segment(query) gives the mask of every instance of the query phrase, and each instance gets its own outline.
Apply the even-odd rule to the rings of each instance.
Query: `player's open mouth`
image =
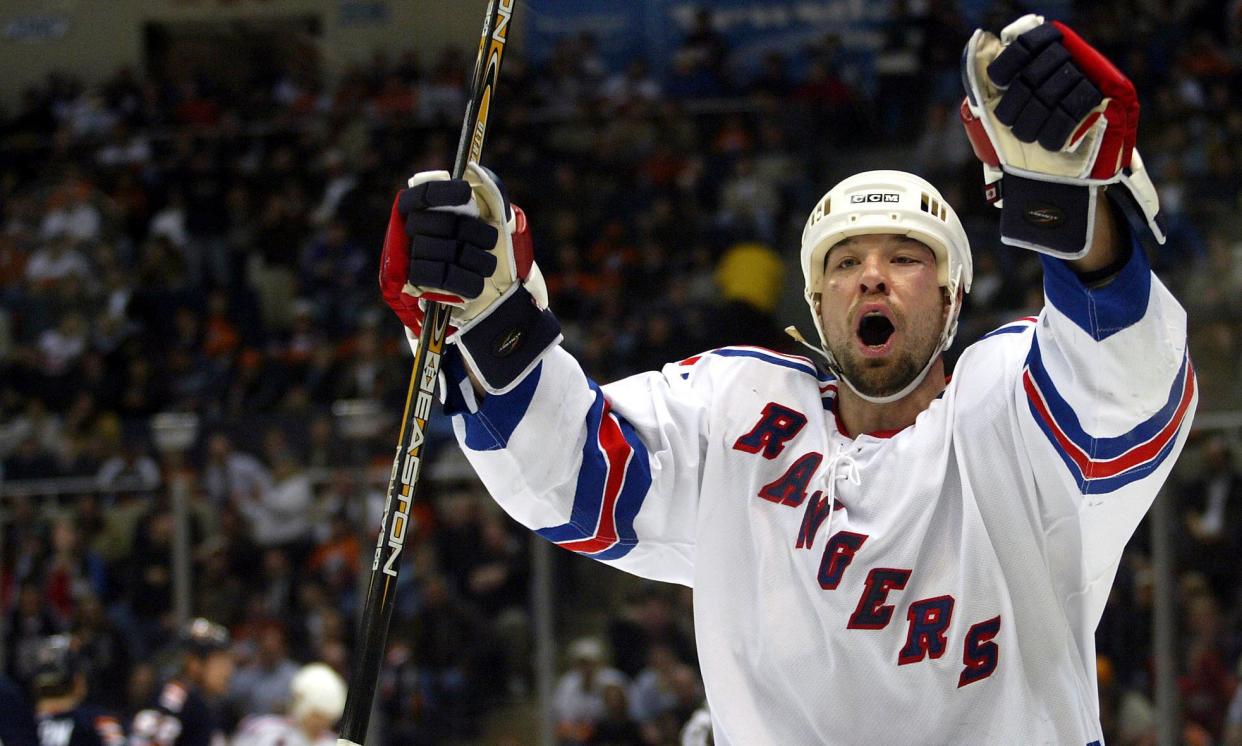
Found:
[[[861,345],[864,355],[877,355],[887,353],[890,347],[895,330],[893,322],[881,311],[876,310],[865,312],[858,322],[857,337]]]

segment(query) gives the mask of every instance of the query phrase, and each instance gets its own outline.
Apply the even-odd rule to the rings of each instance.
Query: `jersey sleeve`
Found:
[[[211,746],[215,729],[204,702],[197,696],[178,683],[170,682],[163,686],[157,702],[135,714],[130,726],[129,741],[130,746]]]
[[[88,718],[92,729],[96,735],[101,746],[125,746],[127,742],[125,731],[119,720],[114,716],[103,711],[93,710],[88,712]]]
[[[495,500],[510,515],[552,543],[646,578],[691,585],[701,465],[706,444],[708,380],[691,366],[668,365],[663,372],[644,373],[601,387],[589,379],[569,353],[557,347],[512,392],[488,396],[476,404],[458,362],[446,357],[446,410],[453,415],[454,431],[463,450]]]
[[[1185,312],[1148,266],[1142,247],[1135,242],[1129,260],[1118,275],[1101,287],[1087,287],[1064,261],[1043,256],[1046,305],[1037,323],[1015,392],[1022,440],[1030,456],[1051,558],[1071,593],[1083,594],[1088,605],[1087,618],[1098,619],[1123,549],[1167,477],[1189,431],[1197,396],[1194,370],[1188,355]]]

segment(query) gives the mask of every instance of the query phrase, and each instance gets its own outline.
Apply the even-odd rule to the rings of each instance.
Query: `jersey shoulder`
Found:
[[[292,725],[288,719],[277,715],[266,714],[248,716],[241,721],[233,741],[234,746],[305,746],[306,740]]]
[[[771,378],[774,374],[795,380],[801,379],[810,384],[823,385],[835,382],[835,377],[821,370],[810,358],[775,351],[766,348],[750,346],[729,346],[709,350],[671,364],[686,378],[693,373],[715,376],[749,376]]]
[[[1004,343],[1012,344],[1029,337],[1039,323],[1040,317],[1036,316],[1025,316],[1006,322],[982,335],[972,347],[976,345],[987,344],[993,346]]]
[[[1034,332],[1039,323],[1039,317],[1027,316],[1003,324],[985,334],[963,351],[954,365],[948,394],[958,403],[954,410],[959,416],[972,418],[986,417],[1010,406],[1014,386],[1032,346]]]
[[[998,375],[1000,371],[1020,368],[1022,362],[1029,353],[1035,331],[1041,319],[1035,316],[1026,316],[1005,323],[984,334],[961,353],[954,372],[954,378],[964,375],[985,378],[994,382],[1003,377]]]

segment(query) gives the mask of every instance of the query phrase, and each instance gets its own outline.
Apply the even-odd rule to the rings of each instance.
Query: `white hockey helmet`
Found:
[[[913,174],[891,170],[861,172],[842,181],[823,196],[809,216],[802,235],[801,260],[805,283],[805,296],[820,339],[820,349],[833,373],[868,401],[884,403],[900,399],[920,383],[938,355],[950,346],[956,331],[960,307],[958,291],[969,292],[972,278],[972,260],[968,239],[957,215],[938,190],[927,181]],[[836,244],[850,237],[871,234],[893,234],[907,236],[928,245],[936,257],[939,283],[947,292],[950,306],[939,344],[919,375],[900,392],[880,397],[862,395],[845,377],[828,349],[819,310],[819,298],[827,252]]]
[[[311,713],[319,713],[334,722],[342,716],[346,701],[346,686],[343,678],[325,663],[311,663],[300,668],[293,678],[290,687],[291,702],[289,714],[294,721],[301,721]]]

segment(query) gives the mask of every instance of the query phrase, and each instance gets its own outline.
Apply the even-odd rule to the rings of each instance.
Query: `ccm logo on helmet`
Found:
[[[864,203],[896,203],[900,201],[900,195],[896,193],[867,193],[863,194],[857,194],[851,195],[850,200],[851,204]]]

